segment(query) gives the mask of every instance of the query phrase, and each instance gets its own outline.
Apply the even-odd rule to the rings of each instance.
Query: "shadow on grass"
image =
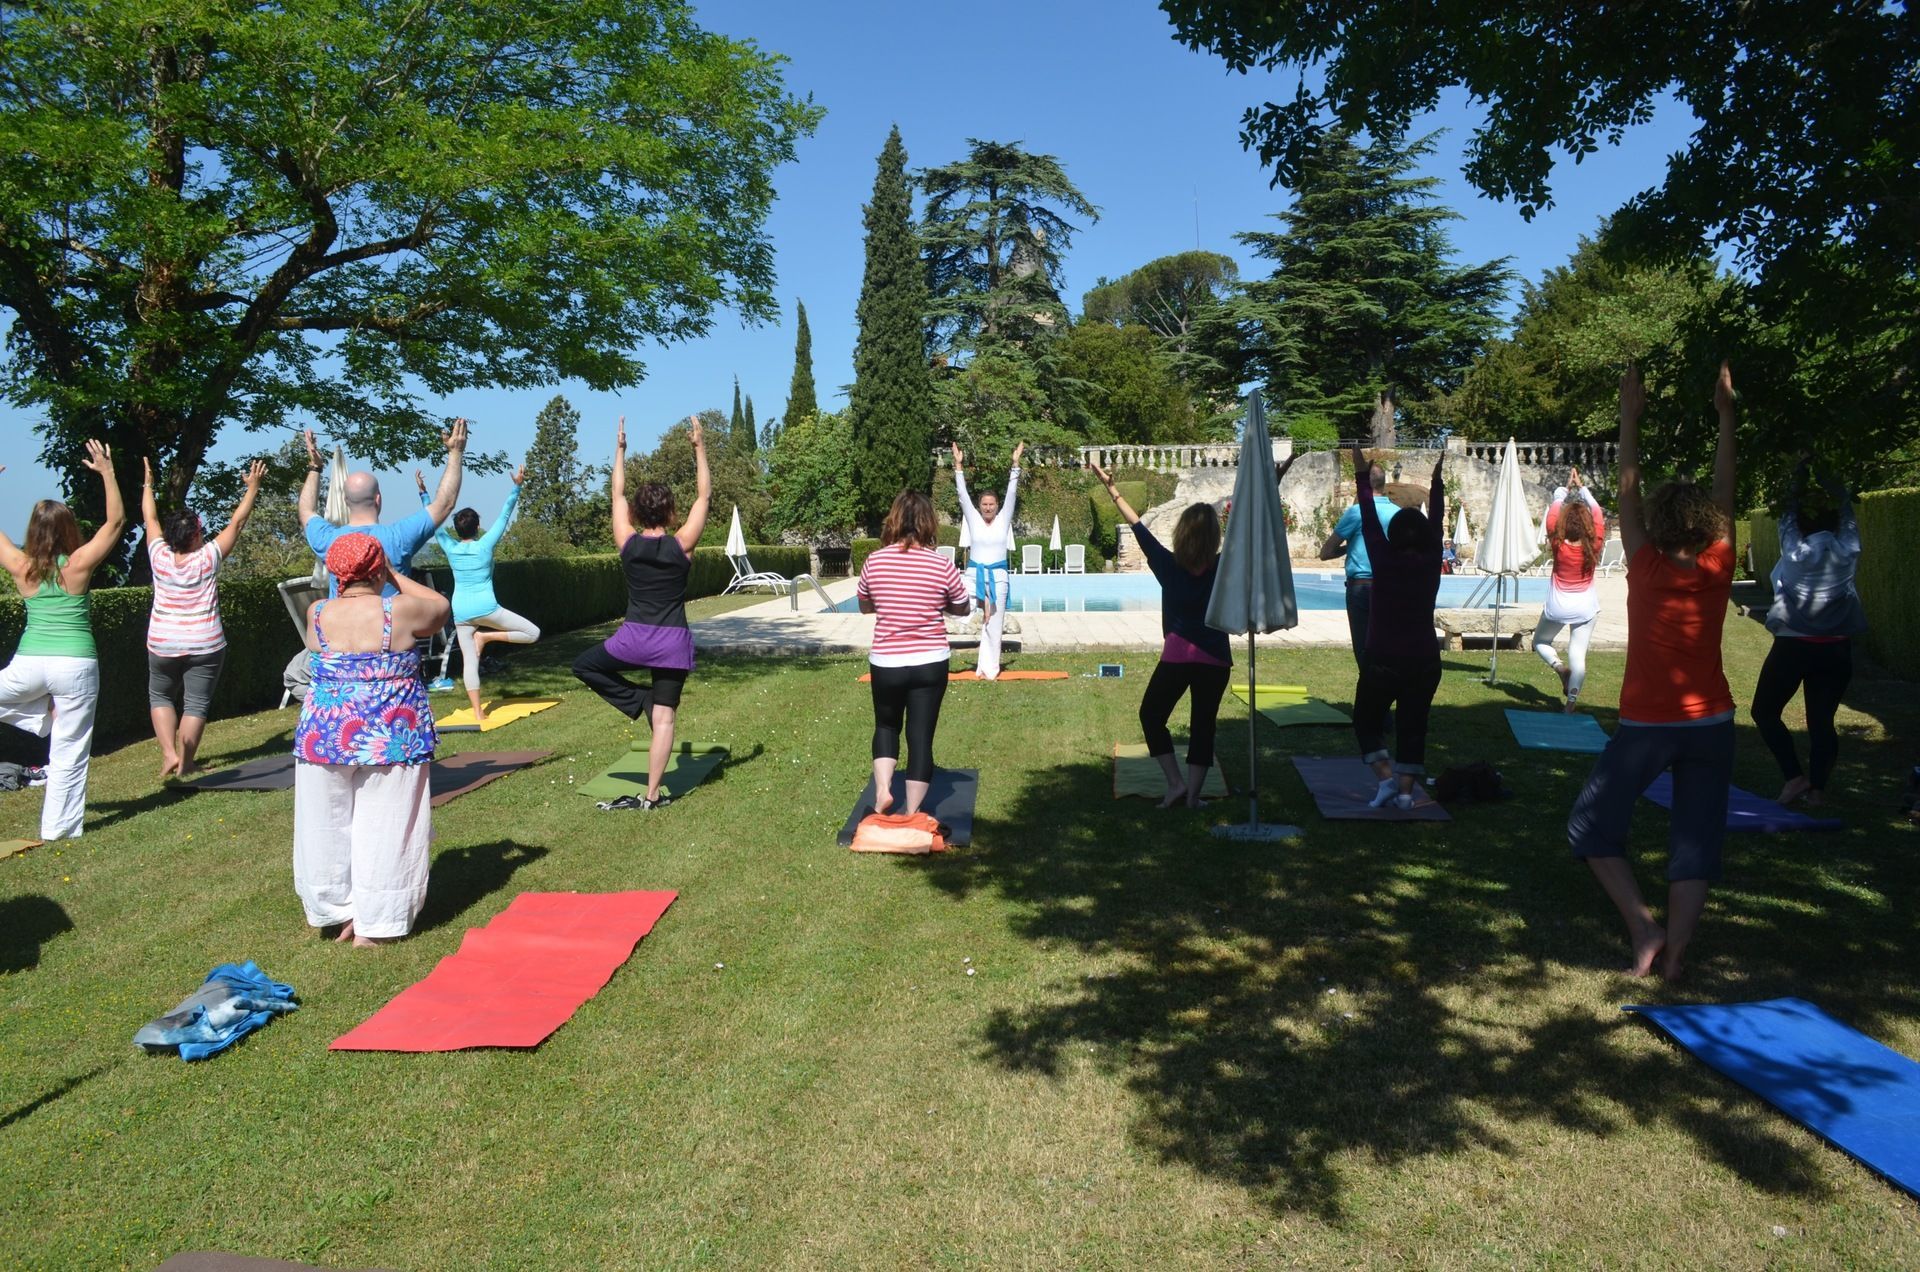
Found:
[[[72,930],[74,925],[62,906],[50,897],[40,894],[24,894],[0,900],[0,973],[16,973],[37,967],[43,945],[54,937]]]
[[[426,901],[412,930],[416,934],[450,923],[484,898],[505,887],[515,872],[547,855],[549,849],[508,840],[498,840],[490,843],[451,848],[433,858]]]
[[[1766,1193],[1821,1195],[1818,1164],[1755,1099],[1673,1048],[1652,1048],[1616,1007],[1631,1001],[1750,999],[1799,992],[1870,1032],[1874,1016],[1911,1015],[1920,998],[1905,952],[1914,948],[1915,918],[1889,899],[1914,894],[1912,852],[1881,851],[1873,834],[1729,846],[1743,857],[1708,914],[1692,982],[1679,992],[1620,979],[1595,991],[1585,972],[1614,968],[1625,951],[1611,908],[1564,848],[1563,816],[1592,758],[1515,756],[1498,701],[1436,708],[1434,732],[1462,759],[1475,747],[1519,771],[1530,798],[1498,806],[1459,806],[1450,825],[1334,825],[1317,818],[1282,749],[1347,754],[1352,738],[1335,730],[1260,730],[1263,816],[1302,823],[1307,834],[1290,845],[1235,845],[1207,837],[1205,823],[1244,815],[1237,801],[1201,815],[1112,800],[1107,764],[1079,762],[1035,770],[999,816],[976,827],[976,847],[927,863],[928,884],[956,896],[989,889],[1011,901],[1015,931],[1039,944],[1076,946],[1101,969],[1075,983],[1048,986],[1033,1005],[998,1012],[983,1030],[984,1058],[1012,1069],[1052,1074],[1088,1057],[1120,1078],[1135,1099],[1134,1135],[1151,1152],[1250,1190],[1276,1208],[1341,1218],[1355,1160],[1384,1165],[1477,1149],[1517,1154],[1508,1137],[1529,1124],[1605,1138],[1656,1125],[1689,1137],[1703,1154]],[[1220,745],[1228,772],[1245,772],[1245,728],[1224,721]],[[1664,851],[1666,817],[1643,802],[1635,843]]]
[[[0,1114],[0,1130],[5,1128],[30,1116],[113,1067],[109,1064],[102,1064],[84,1073],[64,1079],[39,1096],[16,1108]]]

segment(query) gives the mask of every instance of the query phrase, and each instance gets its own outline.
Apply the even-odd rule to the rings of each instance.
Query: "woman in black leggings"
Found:
[[[1201,795],[1208,770],[1213,766],[1218,709],[1231,677],[1231,650],[1228,635],[1206,625],[1204,618],[1216,575],[1221,534],[1218,515],[1210,503],[1194,503],[1183,512],[1176,526],[1172,551],[1160,543],[1117,490],[1111,476],[1097,465],[1090,465],[1133,533],[1162,589],[1163,651],[1139,707],[1139,718],[1148,749],[1164,772],[1168,791],[1158,807],[1202,807]],[[1168,722],[1182,694],[1189,696],[1190,719],[1185,773],[1176,760]]]
[[[1809,804],[1820,804],[1838,756],[1837,711],[1853,672],[1852,638],[1867,630],[1865,616],[1854,582],[1862,546],[1846,486],[1830,476],[1823,482],[1828,498],[1820,507],[1802,507],[1807,465],[1804,461],[1796,471],[1778,526],[1781,554],[1772,576],[1774,599],[1765,622],[1776,638],[1758,678],[1750,711],[1755,726],[1779,765],[1785,782],[1778,800],[1784,805],[1804,797]],[[1783,709],[1803,687],[1810,751],[1808,768],[1802,769],[1792,737],[1782,718]]]
[[[875,719],[872,747],[876,814],[893,811],[892,787],[904,723],[908,748],[904,813],[919,812],[934,773],[932,741],[947,684],[950,653],[943,615],[967,616],[971,600],[954,562],[937,553],[937,523],[930,498],[914,490],[898,494],[883,525],[882,544],[863,564],[856,592],[861,612],[877,615],[869,666]]]

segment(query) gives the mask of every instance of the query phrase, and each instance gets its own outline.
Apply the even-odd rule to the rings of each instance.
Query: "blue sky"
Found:
[[[792,363],[792,301],[806,301],[822,406],[843,406],[855,335],[853,316],[862,270],[862,210],[889,125],[899,124],[914,169],[961,157],[969,137],[1014,141],[1057,157],[1102,216],[1080,232],[1067,259],[1067,300],[1072,306],[1100,275],[1117,276],[1156,256],[1200,246],[1250,260],[1231,238],[1236,231],[1265,227],[1287,199],[1237,139],[1242,108],[1292,91],[1292,76],[1231,75],[1217,59],[1181,48],[1153,0],[982,0],[959,9],[859,0],[818,5],[764,0],[712,0],[699,6],[703,25],[789,56],[788,86],[826,108],[820,127],[776,177],[779,200],[767,226],[776,248],[782,325],[751,328],[724,312],[702,341],[644,350],[647,379],[620,393],[594,393],[566,382],[536,391],[468,391],[428,404],[476,420],[476,446],[521,454],[531,438],[533,416],[555,391],[582,410],[582,458],[610,451],[615,416],[628,414],[631,447],[644,448],[665,428],[694,409],[728,406],[735,373],[762,418],[782,412]],[[1656,183],[1693,126],[1685,107],[1667,103],[1621,146],[1555,169],[1556,206],[1526,222],[1514,207],[1478,198],[1460,177],[1461,152],[1478,115],[1462,97],[1444,103],[1419,129],[1448,128],[1426,170],[1443,179],[1440,198],[1464,216],[1452,229],[1458,257],[1476,262],[1503,255],[1528,279],[1565,260],[1579,237],[1631,195]],[[57,482],[34,462],[33,415],[1,406],[0,526],[18,535],[33,498],[57,493]],[[475,477],[462,495],[489,516],[504,492],[505,477]],[[224,459],[267,449],[280,439],[225,433],[214,453]]]

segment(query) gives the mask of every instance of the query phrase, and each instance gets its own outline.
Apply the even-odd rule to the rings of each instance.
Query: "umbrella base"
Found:
[[[1293,825],[1261,822],[1257,823],[1224,824],[1212,826],[1211,833],[1214,837],[1240,842],[1275,842],[1298,838],[1302,833],[1299,827]]]

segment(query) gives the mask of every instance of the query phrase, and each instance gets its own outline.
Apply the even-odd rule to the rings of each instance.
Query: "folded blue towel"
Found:
[[[147,1024],[134,1035],[134,1042],[151,1052],[176,1049],[184,1060],[193,1061],[217,1054],[268,1022],[273,1016],[297,1009],[292,986],[270,980],[251,960],[241,965],[226,963],[213,968],[200,990],[179,1003],[171,1012]]]

